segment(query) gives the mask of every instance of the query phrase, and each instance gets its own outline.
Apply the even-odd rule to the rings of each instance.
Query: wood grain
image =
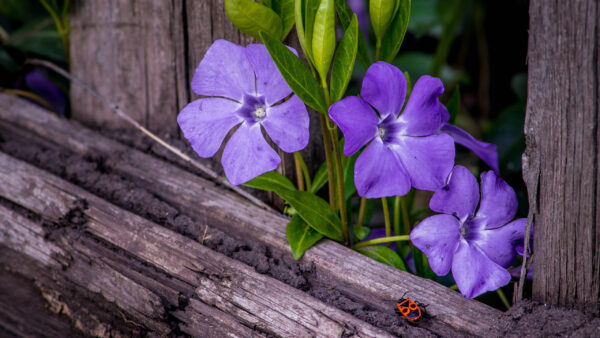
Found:
[[[218,227],[236,237],[255,240],[281,252],[290,252],[285,235],[285,226],[288,220],[283,216],[256,208],[235,195],[221,189],[214,184],[179,168],[105,138],[75,123],[60,119],[33,105],[5,95],[0,95],[0,120],[10,123],[16,127],[31,131],[53,143],[60,144],[82,154],[93,151],[116,154],[118,159],[108,164],[119,174],[141,181],[145,186],[162,199],[177,206],[184,212],[197,219],[201,219],[211,226]],[[334,281],[342,291],[348,292],[369,306],[384,311],[393,308],[394,301],[405,293],[415,300],[429,305],[428,310],[433,317],[427,324],[430,331],[456,335],[462,332],[474,335],[489,335],[489,324],[501,313],[477,301],[466,300],[458,293],[436,283],[376,262],[336,243],[328,240],[320,243],[306,253],[302,260],[315,263],[318,281]]]
[[[236,331],[242,336],[250,336],[253,330],[281,337],[328,337],[352,334],[361,337],[388,337],[387,333],[323,303],[297,289],[264,275],[256,273],[251,267],[208,249],[199,243],[123,210],[56,177],[0,152],[0,176],[5,183],[0,188],[0,196],[30,211],[44,216],[47,221],[59,222],[69,211],[79,208],[84,213],[86,222],[61,228],[49,235],[50,242],[42,239],[47,233],[40,227],[8,210],[3,210],[0,226],[13,232],[27,233],[35,239],[16,242],[9,240],[15,236],[9,235],[1,243],[15,250],[21,250],[33,258],[41,256],[40,262],[56,255],[57,249],[69,255],[68,263],[63,265],[61,271],[77,284],[92,292],[101,294],[103,298],[134,318],[136,322],[160,336],[173,332],[163,319],[170,314],[163,301],[178,304],[178,294],[186,295],[219,310],[211,313],[217,317],[212,323],[232,324],[230,328],[221,327],[220,333]],[[126,265],[123,261],[127,257],[157,271],[153,274],[135,271],[135,263]],[[22,246],[34,248],[44,247],[48,242],[47,252],[24,251]],[[183,306],[182,312],[202,310],[202,306]],[[112,249],[122,261],[118,262],[112,261],[107,249]],[[198,312],[187,317],[191,319],[207,313]],[[48,213],[49,209],[57,210],[53,216]],[[101,242],[94,245],[92,239]],[[191,320],[190,327],[197,323]],[[20,240],[25,236],[17,235]]]
[[[525,131],[527,147],[523,164],[524,176],[529,191],[531,210],[535,219],[535,229],[533,297],[547,304],[579,307],[596,312],[600,311],[600,197],[599,134],[600,60],[598,56],[600,41],[600,4],[593,0],[567,1],[554,1],[532,0],[530,4],[530,27],[528,55],[529,68],[527,113]]]
[[[187,89],[187,84],[179,82],[186,78],[181,73],[185,60],[182,51],[183,29],[181,17],[181,1],[160,1],[142,0],[132,1],[110,0],[93,0],[89,1],[73,1],[70,18],[71,72],[77,77],[89,84],[101,94],[117,105],[150,130],[174,134],[178,133],[175,119],[180,107],[179,101],[188,98],[178,93],[179,88]],[[124,122],[77,86],[71,86],[71,100],[73,116],[84,123],[92,125],[106,124],[113,127],[126,127]]]

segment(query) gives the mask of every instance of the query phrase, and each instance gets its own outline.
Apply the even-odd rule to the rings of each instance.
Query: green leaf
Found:
[[[368,236],[371,230],[369,227],[354,225],[353,226],[353,232],[355,236],[359,241],[362,240]]]
[[[297,191],[282,189],[276,193],[293,207],[304,221],[315,230],[331,239],[342,242],[343,238],[341,222],[338,216],[331,208],[327,202],[312,193],[304,191]]]
[[[355,63],[358,43],[358,23],[356,15],[354,15],[350,24],[346,30],[338,46],[333,63],[330,82],[331,84],[331,95],[332,103],[342,99],[352,75]]]
[[[286,228],[286,236],[290,245],[293,256],[296,260],[300,259],[306,250],[311,247],[321,239],[324,236],[306,224],[301,217],[296,214],[291,219]]]
[[[379,41],[383,40],[386,32],[392,20],[395,11],[397,0],[369,0],[369,11],[371,22],[376,39]]]
[[[435,278],[435,274],[434,274],[429,266],[427,256],[421,251],[413,246],[412,249],[412,254],[415,266],[416,274],[421,277],[428,278]]]
[[[344,29],[346,30],[350,24],[353,17],[355,15],[346,0],[335,0],[335,4],[338,17]],[[369,53],[367,44],[361,30],[359,28],[358,33],[358,48],[357,59],[366,70],[371,64],[371,59]]]
[[[257,189],[275,192],[282,190],[280,189],[296,190],[296,188],[291,181],[281,174],[275,171],[271,171],[261,175],[245,183],[244,185]]]
[[[294,15],[294,10],[295,4],[294,0],[271,0],[268,6],[281,18],[282,24],[282,40],[284,40],[291,30],[293,28],[295,20]]]
[[[357,250],[364,255],[384,264],[394,267],[401,270],[406,271],[406,266],[401,258],[396,252],[389,248],[385,246],[377,245],[366,247]]]
[[[450,100],[446,106],[447,109],[450,115],[450,119],[448,123],[453,124],[460,110],[460,89],[458,85],[457,86]]]
[[[277,67],[288,84],[295,94],[306,104],[317,111],[325,114],[327,111],[324,95],[315,79],[308,68],[304,64],[301,59],[297,56],[278,40],[265,33],[260,33],[261,37]]]
[[[382,41],[381,50],[381,60],[383,60],[391,63],[395,58],[402,44],[407,29],[410,16],[411,0],[400,0],[399,5],[395,16]]]
[[[62,39],[60,35],[53,26],[51,27],[47,27],[37,31],[32,31],[28,32],[25,27],[13,33],[12,37],[6,44],[27,53],[34,53],[45,57],[57,62],[67,62],[66,54],[62,43]]]
[[[304,5],[304,15],[303,13],[304,22],[306,45],[308,51],[311,57],[311,61],[314,66],[314,57],[312,51],[312,45],[314,26],[315,22],[316,14],[319,8],[320,0],[303,0]]]
[[[324,161],[315,174],[312,181],[311,191],[312,193],[316,193],[327,183],[328,177],[328,176],[326,164]]]
[[[282,28],[282,20],[273,10],[263,5],[252,0],[225,0],[225,9],[231,22],[241,31],[255,38],[260,39],[260,32],[264,32],[281,40],[283,39]]]
[[[305,36],[304,20],[303,13],[304,4],[303,0],[295,0],[294,12],[296,28],[296,34],[297,32],[299,42],[304,53],[309,63],[312,63],[311,56],[307,47]]]
[[[335,21],[334,0],[321,0],[319,7],[316,13],[312,35],[312,52],[314,64],[323,82],[324,82],[327,76],[336,45],[335,28]]]

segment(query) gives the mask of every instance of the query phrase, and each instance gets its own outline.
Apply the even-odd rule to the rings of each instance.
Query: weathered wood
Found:
[[[46,302],[32,281],[5,270],[0,273],[0,318],[0,336],[5,337],[32,336],[30,337],[83,337],[82,333],[74,329],[68,319],[53,312],[45,306]],[[35,321],[36,325],[30,325],[30,323]]]
[[[97,0],[95,1],[74,1],[70,17],[71,73],[89,84],[101,94],[120,107],[136,120],[152,130],[177,134],[176,116],[181,106],[178,100],[188,98],[179,92],[184,91],[189,85],[179,82],[186,77],[180,73],[185,62],[182,46],[183,36],[183,23],[181,11],[181,1],[143,1]],[[116,127],[126,125],[117,116],[77,86],[72,86],[72,103],[73,116],[87,124],[97,125],[103,123]]]
[[[529,190],[531,210],[535,218],[535,235],[533,295],[536,300],[552,305],[577,306],[596,312],[600,310],[600,188],[599,136],[600,60],[598,53],[600,42],[600,5],[598,1],[590,0],[549,2],[542,0],[532,0],[530,6],[528,97],[525,131],[527,147],[524,159],[524,177]]]
[[[125,177],[133,177],[144,182],[146,187],[164,200],[175,204],[188,214],[203,220],[211,226],[218,227],[234,236],[254,240],[268,245],[275,250],[290,252],[285,235],[285,226],[288,220],[282,216],[253,207],[237,196],[224,191],[213,184],[179,168],[100,136],[71,122],[59,119],[39,108],[11,97],[0,95],[0,119],[16,126],[33,132],[55,143],[60,144],[82,154],[95,151],[102,153],[118,154],[118,160],[106,164]],[[331,241],[323,241],[306,253],[303,260],[313,262],[317,270],[315,282],[324,281],[336,284],[336,289],[347,291],[369,306],[384,311],[392,311],[396,299],[406,293],[416,300],[429,305],[427,311],[434,316],[427,324],[429,329],[448,332],[448,327],[455,328],[454,334],[465,332],[475,335],[490,335],[489,324],[499,315],[498,311],[476,301],[466,300],[458,293],[436,283],[376,262],[351,250]]]
[[[233,323],[232,327],[243,336],[249,336],[252,328],[268,334],[285,337],[316,336],[329,337],[351,334],[363,337],[384,337],[388,334],[279,281],[257,273],[249,266],[208,249],[199,243],[123,210],[81,189],[50,174],[0,153],[0,176],[4,183],[0,188],[0,196],[64,227],[51,231],[49,235],[39,226],[8,210],[3,210],[0,225],[5,233],[20,233],[1,238],[3,244],[37,258],[41,254],[40,262],[47,261],[48,257],[69,255],[68,263],[61,263],[61,273],[67,275],[73,282],[101,295],[154,333],[162,335],[172,332],[163,320],[170,313],[163,301],[178,304],[177,295],[188,295],[221,311],[211,311],[217,317],[213,323]],[[135,260],[140,265],[158,270],[153,274],[136,270]],[[202,310],[206,307],[182,305],[182,312]],[[33,252],[30,248],[44,247],[48,243],[49,250]],[[79,213],[78,220],[70,224],[73,212]],[[36,240],[21,240],[26,232]],[[117,253],[117,258],[111,258],[111,249]],[[190,318],[208,313],[196,312]],[[221,313],[228,314],[222,319],[218,319]],[[131,257],[129,265],[125,263],[127,257]],[[246,326],[242,331],[238,322]],[[195,322],[190,322],[188,327],[194,327]],[[41,239],[46,235],[50,240]],[[177,318],[187,318],[182,314]]]

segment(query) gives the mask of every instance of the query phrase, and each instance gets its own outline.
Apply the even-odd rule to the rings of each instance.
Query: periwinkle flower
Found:
[[[396,67],[384,62],[376,62],[368,69],[362,84],[361,97],[351,96],[338,101],[329,108],[329,116],[339,126],[345,137],[344,152],[348,157],[357,152],[365,145],[370,142],[357,159],[355,167],[355,182],[359,196],[373,198],[406,194],[413,187],[423,190],[435,190],[443,186],[454,164],[454,142],[451,137],[438,131],[442,124],[444,114],[448,114],[447,110],[438,100],[444,89],[440,80],[429,76],[423,76],[417,81],[402,113],[406,94],[406,81],[403,73]]]
[[[510,222],[516,214],[517,206],[516,194],[512,188],[492,171],[481,174],[481,198],[476,178],[465,167],[456,166],[449,177],[449,183],[434,194],[430,202],[430,208],[434,211],[441,213],[424,219],[413,230],[410,235],[412,243],[427,255],[431,269],[439,276],[445,276],[452,268],[452,274],[461,293],[467,298],[473,298],[486,292],[494,290],[509,283],[511,276],[507,268],[514,263],[517,245],[522,242],[525,229],[526,219],[522,218]]]
[[[189,140],[193,149],[202,157],[211,157],[217,152],[226,136],[234,127],[239,126],[225,146],[222,157],[222,164],[226,175],[230,182],[235,185],[246,182],[266,172],[276,169],[281,160],[278,154],[266,141],[262,133],[262,127],[274,143],[284,152],[296,152],[307,146],[309,137],[309,116],[304,104],[292,91],[286,83],[272,60],[265,46],[261,44],[253,44],[243,47],[224,40],[217,40],[210,47],[196,70],[191,83],[192,90],[203,97],[188,104],[180,113],[177,119],[185,137]]]

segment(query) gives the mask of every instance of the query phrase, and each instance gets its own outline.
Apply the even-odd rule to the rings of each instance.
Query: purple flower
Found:
[[[65,94],[61,91],[57,85],[53,83],[50,79],[40,71],[36,69],[27,73],[25,76],[25,82],[29,88],[30,88],[47,102],[59,115],[64,116],[66,112],[68,100]]]
[[[478,141],[465,131],[453,125],[447,123],[450,117],[448,113],[442,117],[443,123],[438,131],[447,134],[453,138],[455,142],[471,150],[487,164],[499,175],[499,170],[498,161],[497,146],[494,144]]]
[[[195,72],[191,85],[195,93],[204,97],[190,103],[181,112],[178,117],[178,122],[185,136],[190,142],[193,149],[202,157],[211,157],[217,152],[226,136],[234,127],[239,126],[225,146],[222,157],[222,164],[226,175],[231,183],[237,185],[248,181],[266,172],[276,169],[281,160],[278,154],[266,141],[262,133],[262,127],[274,143],[284,152],[296,152],[307,146],[309,137],[309,117],[305,106],[297,96],[291,95],[292,91],[281,76],[264,45],[254,44],[243,47],[224,40],[216,40],[208,50]]]
[[[492,171],[481,174],[481,200],[477,211],[477,206],[480,199],[480,192],[476,179],[465,167],[456,166],[450,176],[448,185],[435,192],[430,202],[430,208],[434,211],[441,213],[424,219],[411,233],[410,237],[413,244],[427,255],[432,270],[439,276],[446,275],[452,268],[452,274],[461,293],[467,298],[473,298],[485,292],[494,290],[509,283],[511,277],[507,269],[514,262],[516,255],[516,245],[523,240],[526,219],[522,218],[510,222],[516,214],[517,206],[516,194],[512,188]]]
[[[416,83],[403,111],[400,115],[406,97],[406,81],[403,73],[396,67],[384,62],[376,62],[368,69],[362,84],[361,97],[352,96],[344,98],[330,107],[329,112],[330,117],[341,129],[345,137],[344,152],[347,156],[354,154],[366,144],[370,143],[358,158],[355,167],[355,183],[359,195],[370,198],[404,195],[413,187],[423,190],[435,190],[443,186],[454,164],[454,142],[451,137],[438,131],[442,125],[444,114],[448,114],[447,110],[438,100],[444,89],[440,80],[429,76],[422,76]]]

